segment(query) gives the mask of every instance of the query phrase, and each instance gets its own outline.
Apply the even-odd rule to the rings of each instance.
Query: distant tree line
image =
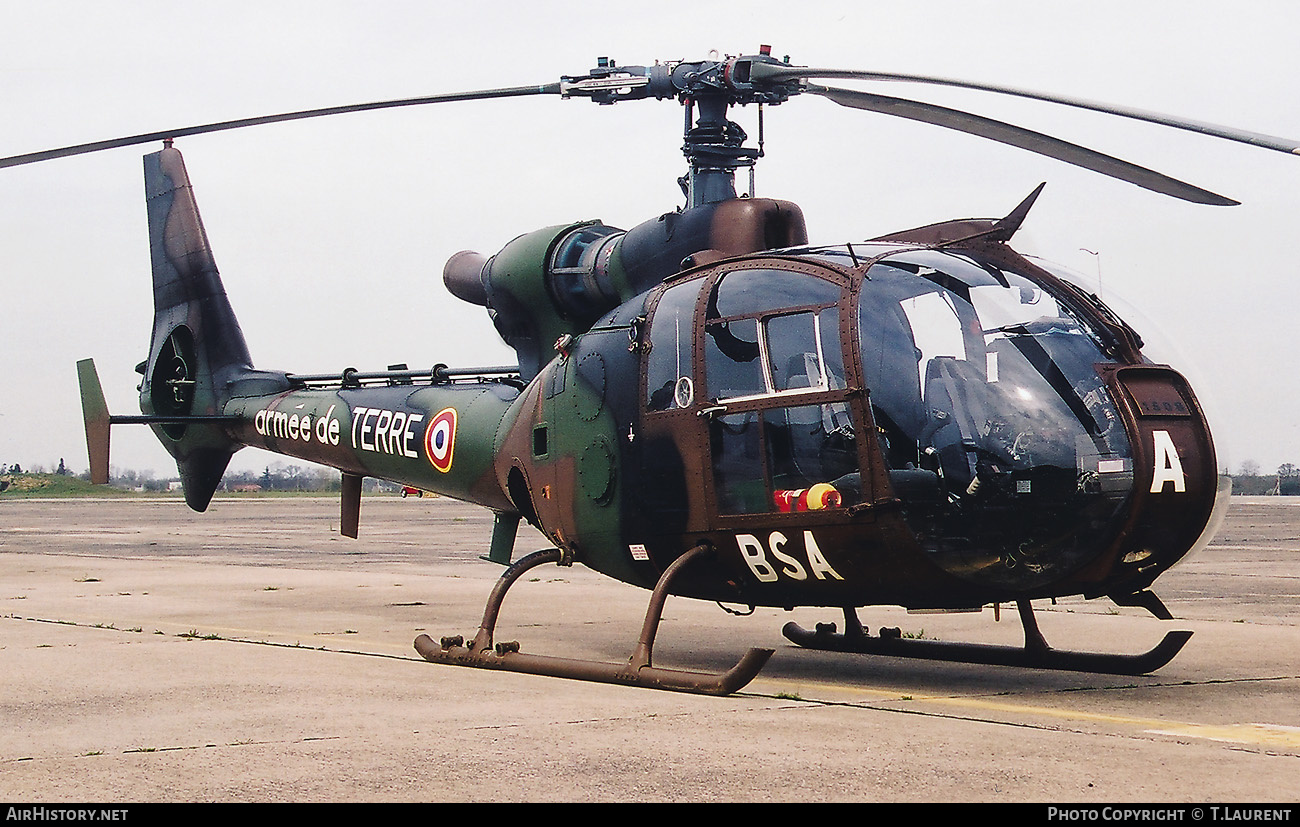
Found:
[[[267,466],[261,471],[231,471],[226,473],[219,490],[228,491],[261,491],[336,492],[341,489],[341,475],[337,470],[320,466],[303,466],[276,462]],[[109,472],[109,484],[119,488],[157,492],[167,491],[179,484],[179,476],[159,477],[151,470],[128,469],[111,466]],[[19,463],[0,463],[0,475],[36,475],[53,474],[90,480],[90,472],[73,473],[61,457],[53,471],[40,463],[24,469]]]
[[[1233,493],[1245,495],[1300,495],[1300,467],[1292,463],[1284,463],[1278,466],[1275,473],[1263,473],[1258,462],[1251,460],[1245,460],[1240,465],[1236,474],[1229,474],[1226,468],[1224,473],[1230,475],[1233,481]]]
[[[52,473],[63,476],[71,476],[74,474],[66,466],[63,458],[60,458],[56,469],[52,471],[47,471],[45,466],[39,464],[29,469],[23,469],[19,463],[6,464],[0,461],[0,474],[12,474],[33,473],[37,474]]]
[[[341,487],[341,474],[338,470],[314,465],[305,467],[277,462],[267,466],[260,473],[251,471],[229,472],[223,478],[222,489],[227,491],[248,490],[254,489],[264,491],[339,491]]]

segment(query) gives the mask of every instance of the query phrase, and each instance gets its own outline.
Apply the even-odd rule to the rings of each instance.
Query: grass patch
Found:
[[[118,496],[130,496],[136,493],[119,489],[106,485],[97,485],[77,477],[55,474],[20,473],[0,475],[0,499],[13,499],[54,497],[59,498]]]

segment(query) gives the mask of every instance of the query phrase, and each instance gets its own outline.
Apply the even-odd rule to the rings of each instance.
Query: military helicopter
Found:
[[[342,474],[341,533],[358,537],[362,480],[370,476],[482,505],[496,514],[488,559],[505,566],[474,638],[418,636],[413,646],[428,661],[712,694],[733,693],[756,676],[774,650],[751,648],[728,672],[713,674],[656,667],[651,648],[669,594],[743,606],[841,610],[845,625],[785,626],[784,635],[798,646],[858,653],[1128,674],[1159,670],[1183,648],[1192,633],[1173,630],[1146,653],[1122,654],[1055,650],[1038,630],[1031,602],[1081,594],[1173,618],[1150,588],[1160,573],[1209,540],[1226,504],[1207,418],[1183,374],[1145,357],[1140,334],[1060,267],[1020,255],[1010,245],[1042,186],[1002,218],[954,220],[838,245],[812,246],[798,205],[752,194],[765,109],[807,93],[850,108],[911,119],[1009,144],[1194,203],[1231,206],[1233,200],[1113,157],[1013,125],[937,105],[816,83],[828,79],[919,83],[1022,97],[1134,119],[1295,154],[1299,142],[1089,101],[955,79],[792,65],[764,47],[752,55],[627,67],[601,57],[593,70],[552,83],[317,109],[168,130],[0,159],[2,167],[163,140],[165,148],[144,157],[155,313],[148,358],[138,364],[141,415],[110,415],[92,359],[78,363],[93,479],[107,481],[110,426],[147,423],[176,460],[190,508],[205,511],[234,452],[252,446],[338,468]],[[520,235],[491,257],[464,250],[448,258],[443,280],[453,296],[485,308],[517,365],[298,374],[255,368],[215,263],[175,138],[291,120],[385,108],[536,95],[589,99],[600,104],[673,99],[684,107],[685,205],[624,231],[595,220],[560,224]],[[626,664],[591,662],[533,654],[494,639],[499,608],[518,577],[541,564],[577,564],[652,591],[640,638]],[[873,636],[857,618],[857,607],[892,604],[919,610],[963,610],[1014,602],[1025,630],[1023,648]],[[541,530],[554,547],[511,560],[521,519]],[[759,146],[727,115],[733,106],[758,106]],[[738,170],[751,172],[751,192],[736,193]]]

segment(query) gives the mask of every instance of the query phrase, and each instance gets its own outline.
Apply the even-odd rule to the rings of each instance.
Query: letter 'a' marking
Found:
[[[1157,430],[1153,432],[1154,450],[1154,468],[1151,493],[1162,493],[1166,483],[1172,482],[1174,493],[1182,493],[1186,491],[1185,477],[1178,452],[1168,431]]]

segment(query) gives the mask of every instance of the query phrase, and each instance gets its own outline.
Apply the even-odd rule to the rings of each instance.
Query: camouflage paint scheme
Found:
[[[844,251],[762,252],[806,244],[802,215],[792,203],[742,198],[669,214],[625,232],[593,222],[556,226],[518,237],[493,258],[452,259],[446,278],[453,293],[487,307],[501,335],[519,354],[518,375],[412,378],[395,374],[370,385],[342,376],[333,384],[254,368],[220,281],[179,153],[170,147],[145,158],[154,277],[155,324],[149,358],[142,366],[141,409],[147,415],[178,418],[152,425],[178,463],[190,507],[204,510],[232,454],[247,445],[455,497],[534,524],[574,560],[620,580],[651,588],[671,562],[703,541],[719,552],[684,571],[673,593],[753,605],[958,607],[1075,593],[1124,597],[1139,592],[1195,544],[1215,506],[1213,445],[1190,390],[1170,369],[1146,364],[1128,330],[1072,287],[1018,256],[981,221],[937,225]],[[703,394],[661,412],[644,410],[646,327],[664,290],[696,279],[703,286],[690,335],[704,347],[704,296],[731,272],[762,269],[801,274],[834,286],[846,375],[844,386],[805,397],[851,411],[858,434],[879,431],[859,348],[859,303],[871,267],[903,252],[950,247],[1032,276],[1109,338],[1112,357],[1097,369],[1133,446],[1131,490],[1109,524],[1097,526],[1095,550],[1054,574],[1004,582],[945,563],[946,541],[926,540],[875,438],[854,442],[862,497],[849,507],[801,511],[726,514],[717,501],[710,431],[721,407]],[[1177,443],[1188,489],[1175,498],[1153,483],[1155,428]],[[1176,398],[1186,408],[1176,417],[1142,409],[1144,401]],[[760,417],[771,401],[741,399],[731,407]],[[954,237],[973,230],[985,237],[954,246]],[[690,367],[697,388],[705,387],[704,368]],[[571,248],[574,267],[557,264]],[[212,423],[184,417],[221,417]]]

